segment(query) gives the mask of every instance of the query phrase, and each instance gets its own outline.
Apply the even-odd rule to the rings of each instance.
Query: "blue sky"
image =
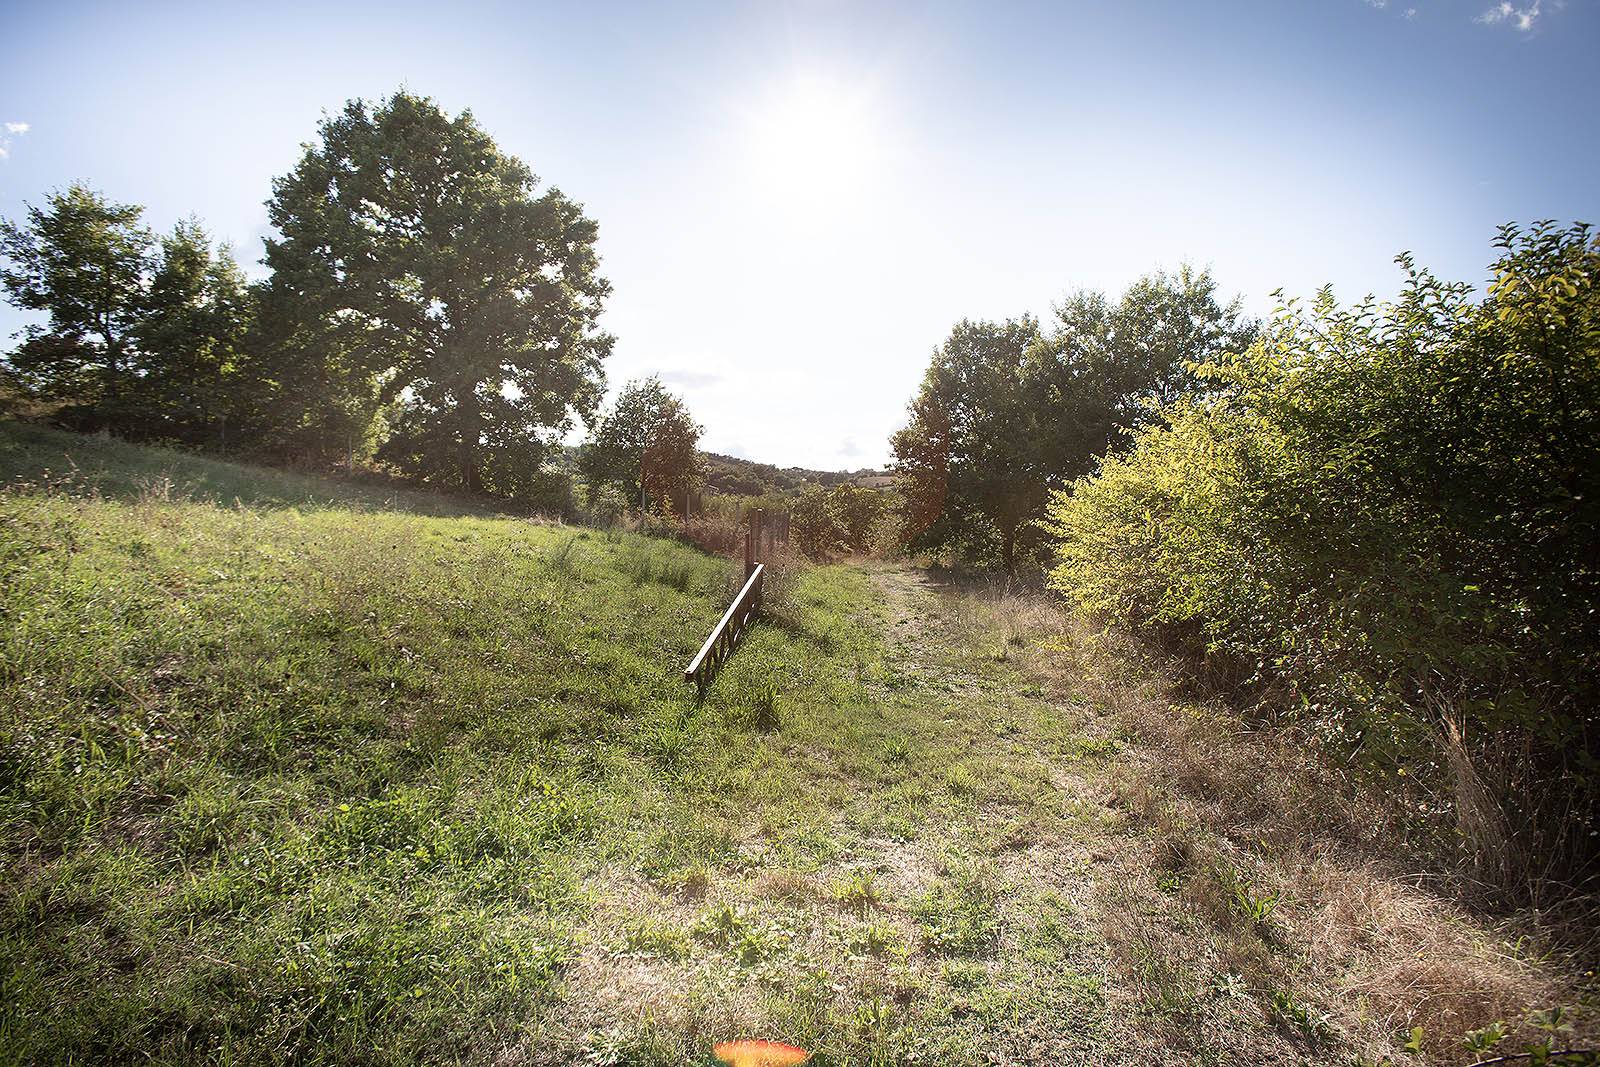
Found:
[[[599,220],[605,272],[615,286],[605,323],[618,337],[611,382],[656,371],[689,399],[711,449],[827,469],[880,464],[933,348],[958,318],[1047,312],[1060,294],[1082,286],[1117,291],[1144,271],[1203,264],[1259,313],[1276,287],[1304,295],[1331,281],[1344,299],[1396,291],[1401,249],[1448,277],[1481,282],[1496,223],[1544,218],[1600,220],[1600,0],[1268,0],[1238,3],[1144,0],[1097,4],[857,4],[827,1],[757,4],[32,4],[0,0],[0,215],[14,217],[53,188],[83,179],[118,200],[141,203],[158,229],[193,213],[251,264],[260,257],[271,178],[288,170],[324,111],[408,86],[454,111],[470,107],[490,133]],[[0,307],[0,331],[16,330],[23,316]]]

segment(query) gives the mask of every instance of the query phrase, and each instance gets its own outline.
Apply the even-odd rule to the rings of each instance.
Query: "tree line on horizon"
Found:
[[[1039,525],[1049,493],[1090,472],[1103,455],[1125,444],[1138,429],[1159,417],[1159,408],[1198,388],[1193,366],[1227,351],[1244,350],[1255,337],[1259,325],[1243,314],[1240,299],[1223,300],[1212,273],[1185,265],[1174,273],[1155,272],[1138,279],[1117,300],[1089,289],[1069,293],[1056,306],[1048,326],[1029,314],[997,322],[961,320],[938,348],[911,403],[907,426],[891,437],[892,468],[906,497],[905,538],[910,549],[948,552],[969,563],[997,566],[1009,575],[1038,568],[1043,536]]]
[[[598,272],[597,224],[555,187],[545,188],[523,162],[501,151],[468,111],[450,118],[431,100],[402,91],[375,105],[356,99],[324,122],[292,171],[274,180],[267,206],[275,234],[265,241],[266,279],[251,283],[227,247],[215,245],[198,221],[186,220],[159,237],[142,224],[140,207],[115,202],[79,183],[51,195],[19,221],[0,221],[0,284],[17,307],[46,313],[2,364],[12,406],[32,405],[68,427],[315,465],[371,458],[424,485],[509,497],[536,491],[549,448],[599,407],[612,340],[597,324],[610,286]]]

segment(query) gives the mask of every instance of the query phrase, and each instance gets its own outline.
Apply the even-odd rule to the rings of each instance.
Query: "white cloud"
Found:
[[[27,133],[31,127],[29,123],[23,122],[4,122],[4,133],[0,135],[0,159],[9,158],[11,144],[14,138]]]
[[[1492,25],[1504,23],[1510,25],[1520,32],[1530,31],[1540,17],[1542,0],[1535,0],[1526,6],[1518,6],[1506,0],[1501,2],[1485,11],[1474,20],[1481,24]]]
[[[1402,19],[1413,22],[1418,16],[1420,10],[1414,6],[1390,9],[1390,0],[1363,0],[1367,5],[1376,10],[1381,11],[1395,10]]]

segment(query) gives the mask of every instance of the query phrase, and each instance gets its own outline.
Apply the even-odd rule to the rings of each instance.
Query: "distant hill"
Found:
[[[823,471],[797,467],[782,467],[712,452],[701,452],[705,467],[706,491],[744,496],[757,496],[767,493],[795,493],[808,485],[832,486],[847,483],[882,489],[892,484],[892,476],[882,469],[864,468],[853,471]],[[562,470],[576,471],[579,448],[567,444],[550,457],[554,465]]]
[[[808,485],[832,486],[845,483],[862,484],[882,487],[885,472],[871,468],[849,471],[820,471],[797,467],[780,467],[716,453],[702,453],[705,461],[706,486],[708,491],[740,495],[754,496],[769,492],[796,492]]]

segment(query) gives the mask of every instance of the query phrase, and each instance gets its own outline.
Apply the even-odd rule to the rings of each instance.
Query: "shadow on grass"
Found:
[[[79,434],[26,423],[0,420],[0,492],[42,491],[125,500],[187,500],[265,508],[335,509],[369,511],[395,511],[435,517],[479,516],[513,511],[507,502],[473,499],[420,490],[376,475],[346,478],[309,474],[227,461],[173,449],[135,444],[104,436]]]

